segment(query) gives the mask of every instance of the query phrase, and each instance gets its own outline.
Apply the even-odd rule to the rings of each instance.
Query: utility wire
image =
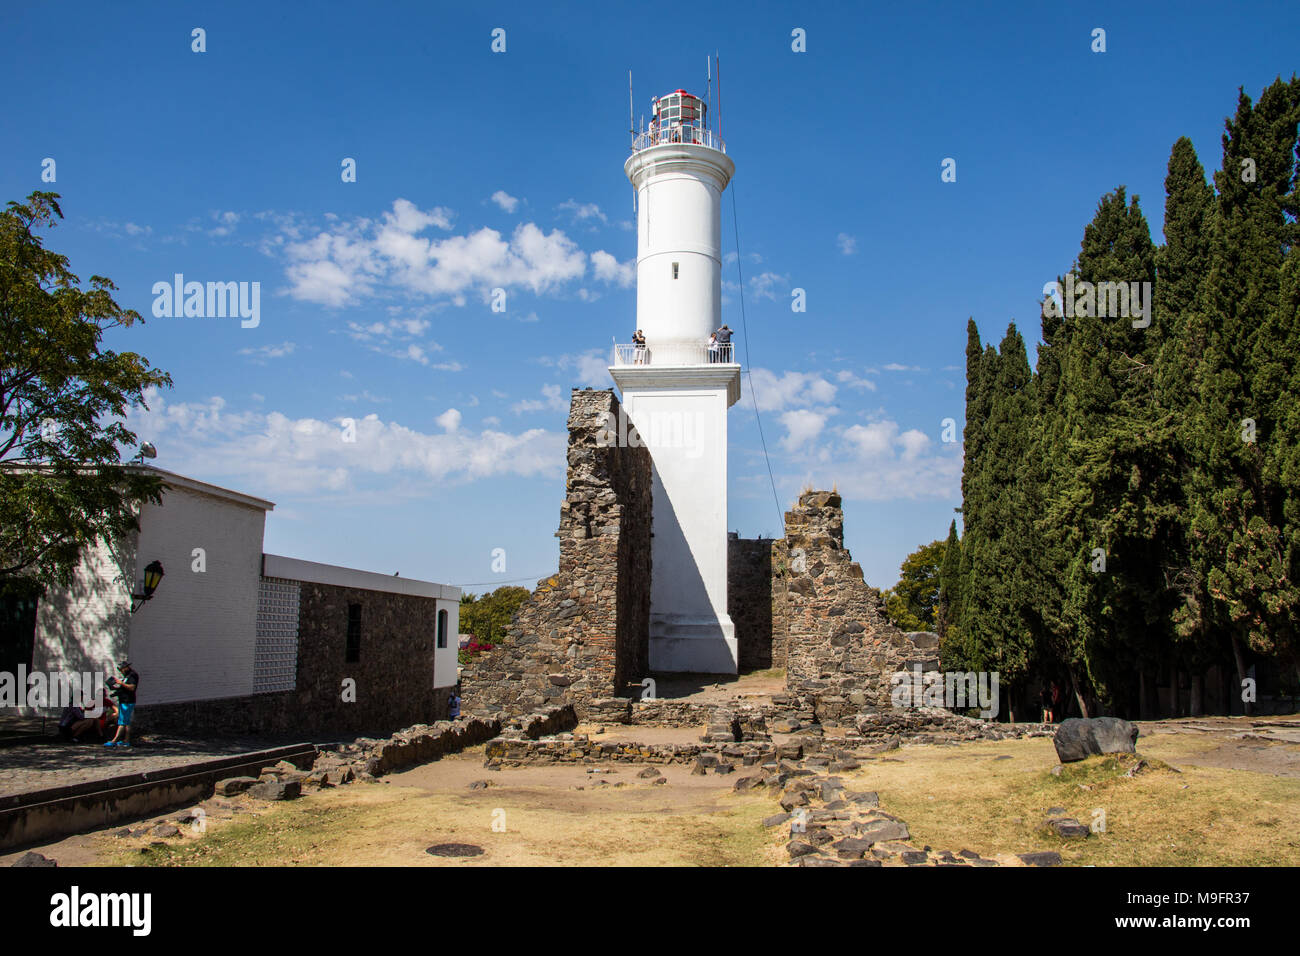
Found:
[[[744,301],[744,288],[736,200],[736,187],[733,181],[731,185],[731,193],[733,208],[733,221],[737,258],[737,267],[740,289],[739,295],[742,326],[745,342],[745,371],[749,378],[751,397],[753,403],[755,416],[778,517],[778,528],[784,530],[784,514],[777,491],[765,439],[752,376],[752,367],[748,332]]]

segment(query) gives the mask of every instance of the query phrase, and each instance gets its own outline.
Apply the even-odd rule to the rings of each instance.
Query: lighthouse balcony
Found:
[[[612,366],[616,367],[639,366],[689,366],[715,364],[736,364],[734,356],[734,343],[716,345],[684,343],[665,343],[656,345],[640,346],[633,344],[615,344],[613,348]]]
[[[653,126],[648,130],[641,132],[634,138],[632,150],[636,152],[655,146],[684,144],[702,146],[726,153],[726,144],[715,132],[708,129],[692,126],[681,125],[679,126]]]

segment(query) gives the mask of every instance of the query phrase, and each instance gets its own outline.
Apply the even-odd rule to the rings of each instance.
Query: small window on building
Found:
[[[361,604],[348,604],[348,618],[346,648],[346,662],[351,663],[359,662],[360,658],[361,638]]]
[[[679,273],[679,262],[672,262],[672,277],[674,280],[678,279]]]
[[[439,610],[437,617],[437,648],[444,649],[447,647],[448,612],[445,610]]]

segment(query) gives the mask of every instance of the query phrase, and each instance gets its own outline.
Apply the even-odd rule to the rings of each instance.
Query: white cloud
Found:
[[[527,399],[514,403],[511,407],[511,411],[518,414],[543,410],[562,411],[568,411],[569,404],[563,395],[561,386],[557,384],[544,385],[541,390],[544,399]]]
[[[591,253],[591,260],[594,272],[596,278],[606,282],[613,282],[624,288],[634,285],[635,280],[635,260],[630,260],[625,263],[621,263],[612,255],[602,250]]]
[[[451,433],[458,431],[462,420],[462,415],[456,408],[449,408],[435,419],[436,423],[446,432]]]
[[[595,203],[578,203],[572,198],[556,207],[560,210],[570,213],[572,221],[576,223],[581,223],[589,220],[607,223],[607,217]]]
[[[787,430],[787,434],[780,442],[789,453],[795,451],[820,434],[828,417],[829,412],[801,409],[788,411],[782,414],[779,419]]]
[[[925,433],[915,429],[911,429],[899,435],[898,442],[902,447],[902,457],[904,461],[911,461],[917,459],[925,449],[929,447],[931,439]]]
[[[296,348],[296,343],[287,341],[279,344],[270,344],[261,346],[244,348],[239,350],[239,354],[252,356],[254,361],[262,363],[269,359],[282,357],[292,354]]]
[[[790,432],[782,442],[795,464],[804,468],[799,478],[820,487],[835,483],[846,499],[881,501],[932,498],[959,499],[963,451],[959,444],[936,444],[927,434],[915,429],[902,430],[896,421],[884,419],[864,425],[853,425],[840,432],[836,442],[815,419],[818,409],[796,418],[789,411],[780,417]]]
[[[151,409],[133,408],[127,417],[128,427],[159,446],[159,467],[259,496],[293,493],[348,492],[362,486],[381,489],[431,480],[461,481],[499,475],[562,475],[567,437],[564,432],[533,428],[515,434],[488,429],[477,431],[461,428],[457,412],[456,428],[450,429],[452,408],[439,417],[443,433],[423,433],[371,414],[355,420],[355,442],[343,442],[342,419],[291,418],[277,412],[231,412],[219,396],[203,402],[167,403],[155,389],[146,396]]]
[[[398,199],[380,222],[364,218],[334,223],[311,238],[282,242],[291,297],[332,307],[350,306],[392,290],[464,304],[467,292],[487,295],[492,288],[526,288],[538,295],[584,275],[587,256],[559,229],[546,234],[532,222],[518,225],[508,240],[494,229],[483,228],[468,234],[439,238],[420,235],[431,226],[446,230],[451,228],[451,213],[441,208],[422,211],[405,199]]]
[[[764,272],[750,279],[751,293],[755,299],[766,298],[776,300],[778,292],[784,293],[789,287],[789,276],[768,272]]]
[[[883,366],[883,370],[890,371],[900,372],[907,371],[921,371],[922,369],[918,366],[912,366],[896,363],[889,363]]]
[[[502,190],[498,190],[490,196],[491,201],[507,213],[513,213],[519,204],[519,199],[510,195]]]
[[[877,387],[875,382],[864,378],[860,378],[852,372],[848,370],[842,370],[836,375],[837,381],[851,388],[871,391],[875,391]]]
[[[857,239],[851,235],[841,232],[837,237],[837,243],[842,254],[848,256],[855,254],[857,246]]]
[[[569,354],[552,357],[544,356],[537,358],[542,365],[559,369],[568,373],[572,386],[606,388],[612,385],[608,369],[611,359],[610,349],[591,349],[581,353]]]
[[[752,387],[760,411],[778,411],[789,406],[806,406],[814,404],[827,404],[833,401],[838,389],[818,373],[784,372],[779,378],[768,369],[756,368],[741,382],[745,389]]]

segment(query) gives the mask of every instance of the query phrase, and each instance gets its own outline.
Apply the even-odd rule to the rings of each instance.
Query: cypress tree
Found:
[[[939,574],[939,597],[936,612],[936,628],[941,640],[940,660],[946,663],[948,659],[946,649],[949,642],[959,643],[960,620],[959,616],[962,605],[961,586],[961,540],[958,535],[955,518],[951,523],[945,544],[944,555]]]
[[[1075,301],[1067,301],[1068,347],[1062,357],[1060,406],[1065,443],[1063,481],[1049,507],[1055,538],[1066,560],[1062,618],[1069,643],[1066,662],[1079,706],[1087,714],[1086,690],[1121,706],[1130,704],[1131,676],[1145,661],[1158,656],[1168,610],[1158,551],[1167,516],[1156,506],[1161,482],[1168,480],[1168,447],[1154,431],[1154,361],[1162,338],[1159,324],[1119,313],[1115,299],[1105,297],[1106,284],[1125,283],[1151,292],[1155,277],[1155,250],[1136,196],[1129,202],[1123,186],[1102,198],[1095,219],[1086,227],[1075,271]]]
[[[1023,614],[1027,571],[1033,555],[1033,520],[1024,491],[1029,455],[1029,387],[1031,375],[1023,338],[1011,323],[996,353],[986,352],[984,367],[988,413],[983,429],[977,486],[983,496],[977,534],[967,530],[963,553],[969,550],[975,588],[967,597],[963,626],[964,641],[976,670],[997,671],[1011,696],[1013,709],[1018,690],[1035,665],[1035,638]]]
[[[1213,603],[1207,614],[1228,639],[1239,682],[1246,677],[1245,648],[1274,653],[1274,635],[1285,638],[1299,594],[1286,566],[1286,488],[1265,478],[1279,471],[1266,465],[1266,456],[1286,456],[1284,451],[1262,446],[1275,441],[1290,412],[1282,400],[1277,357],[1293,346],[1282,291],[1283,263],[1294,238],[1293,218],[1297,106],[1296,84],[1278,81],[1264,91],[1257,106],[1240,90],[1236,115],[1225,123],[1222,169],[1215,176],[1218,195],[1212,224],[1208,273],[1195,306],[1208,325],[1206,343],[1196,381],[1195,426],[1189,430],[1194,462],[1188,483],[1192,571],[1201,579]]]
[[[1164,486],[1168,534],[1163,544],[1161,562],[1168,588],[1169,628],[1172,649],[1191,674],[1190,714],[1201,713],[1203,671],[1215,662],[1219,649],[1206,615],[1210,601],[1202,578],[1192,570],[1188,499],[1195,444],[1190,433],[1200,426],[1196,406],[1196,373],[1202,362],[1209,327],[1194,306],[1208,270],[1210,231],[1215,198],[1190,139],[1182,137],[1172,146],[1165,183],[1164,245],[1157,250],[1157,278],[1154,313],[1164,335],[1156,369],[1156,429],[1162,441],[1168,443],[1173,460],[1173,479]],[[1140,670],[1140,715],[1144,720],[1153,716],[1154,681],[1148,666]]]

